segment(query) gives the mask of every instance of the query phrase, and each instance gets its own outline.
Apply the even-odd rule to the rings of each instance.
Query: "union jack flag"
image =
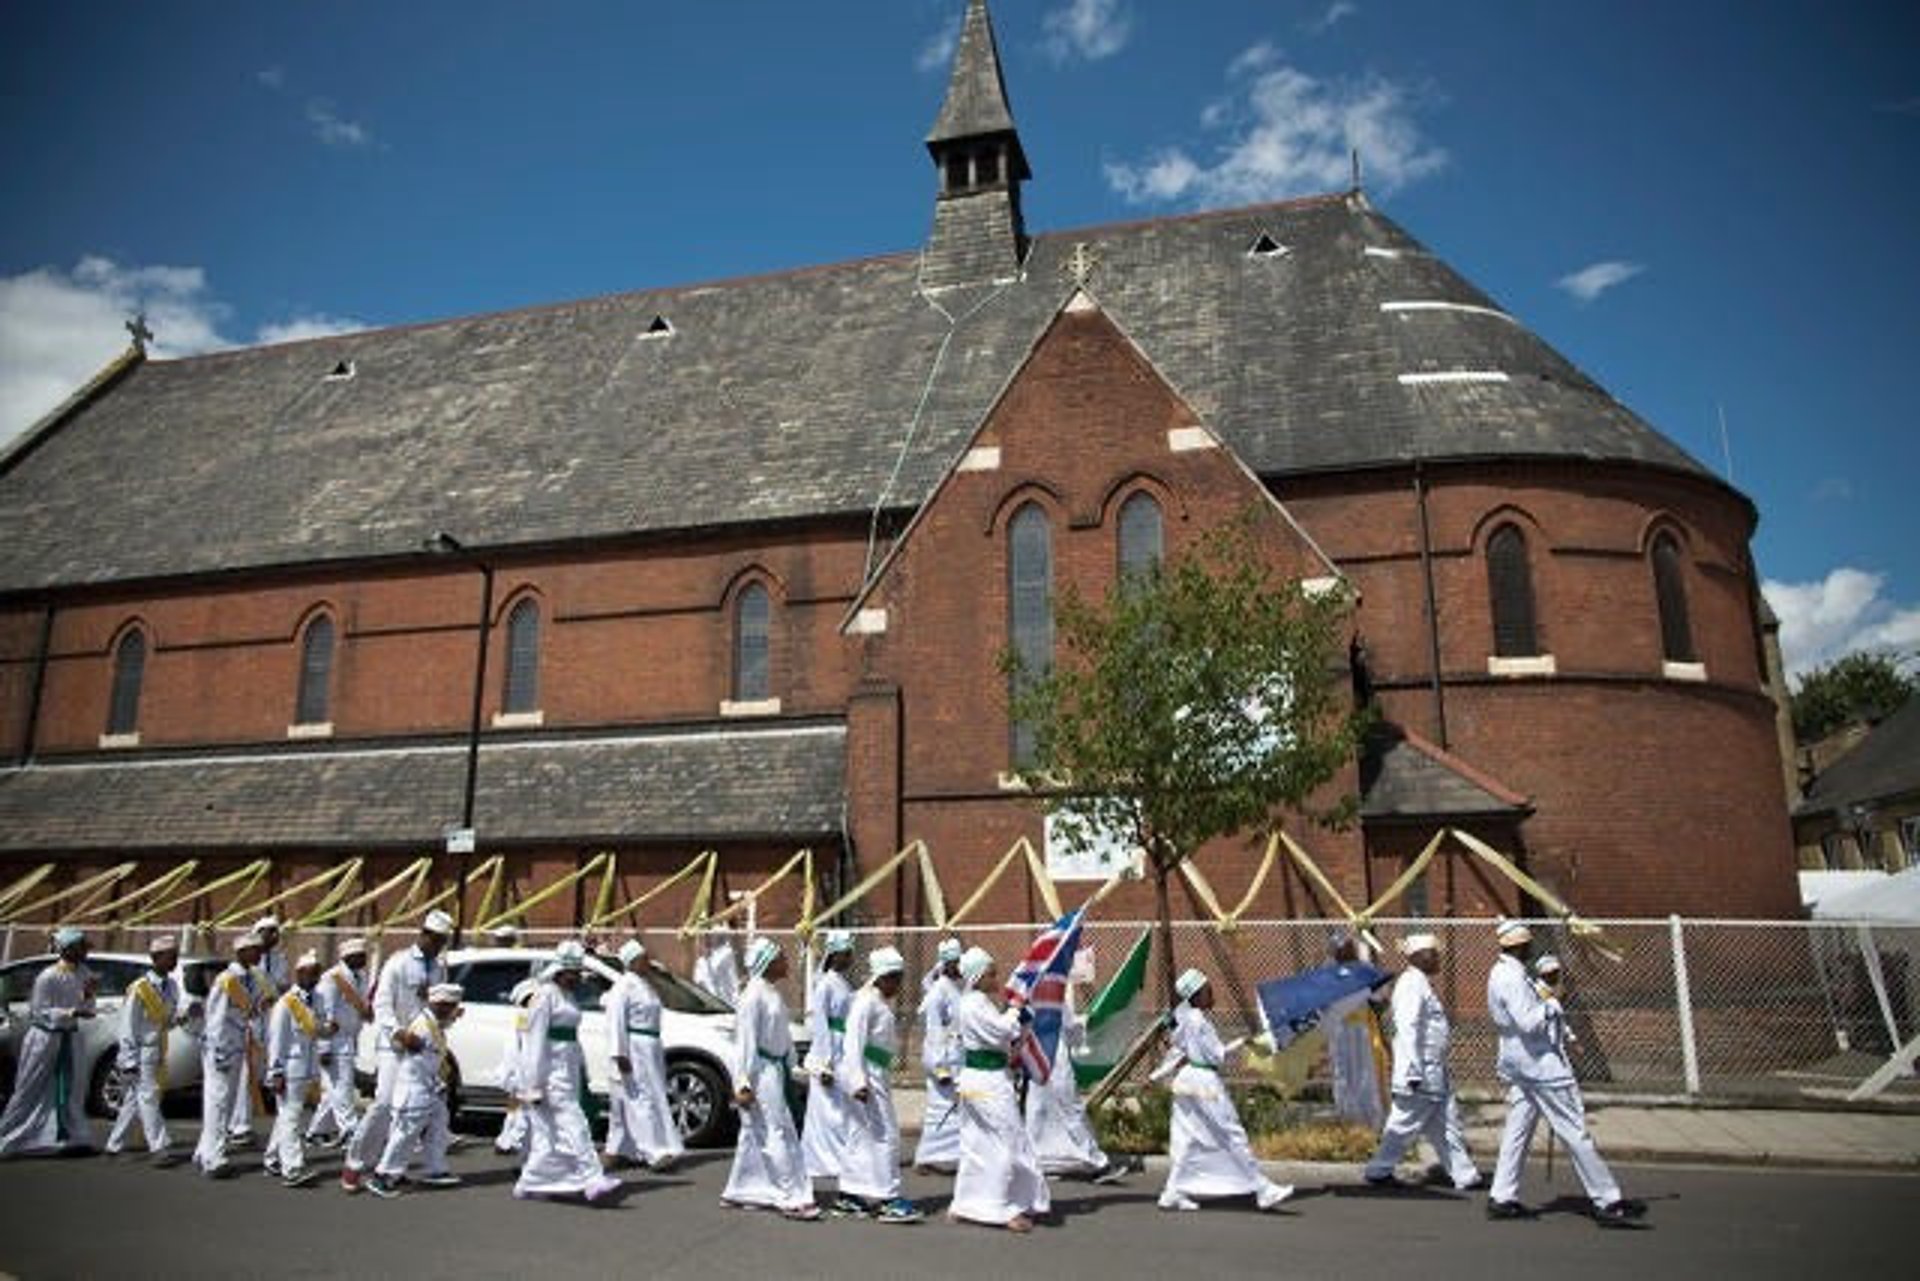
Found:
[[[1023,960],[1010,974],[1003,991],[1006,1001],[1027,1006],[1034,1016],[1014,1048],[1014,1058],[1035,1082],[1047,1081],[1059,1051],[1068,976],[1081,935],[1084,906],[1053,923],[1034,940]]]

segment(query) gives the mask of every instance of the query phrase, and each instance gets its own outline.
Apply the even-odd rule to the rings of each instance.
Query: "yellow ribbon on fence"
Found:
[[[13,912],[11,918],[18,920],[30,918],[35,913],[77,897],[89,894],[102,887],[109,887],[128,876],[138,866],[137,862],[127,862],[97,874],[73,885],[37,899]]]
[[[358,872],[363,860],[356,858],[322,872],[255,903],[243,907],[236,905],[214,922],[218,926],[226,926],[246,917],[262,915],[282,903],[321,885],[331,885]]]
[[[505,859],[497,856],[490,860],[492,866],[486,889],[474,917],[477,920],[484,920],[493,910],[504,880],[505,868]]]
[[[216,879],[203,887],[187,890],[141,911],[127,920],[128,925],[143,924],[185,905],[244,880],[243,895],[264,874],[270,865],[268,859],[258,859]],[[202,924],[197,928],[208,929],[209,925]]]
[[[385,881],[344,903],[317,906],[293,924],[295,928],[300,928],[324,925],[361,908],[378,901],[410,878],[415,882],[415,893],[420,882],[432,867],[432,857],[421,857]]]
[[[614,858],[610,852],[601,852],[578,868],[510,908],[478,922],[475,928],[486,929],[523,918],[528,912],[589,875],[601,869]]]
[[[620,907],[601,911],[588,921],[585,928],[594,929],[622,916],[627,916],[631,924],[638,925],[638,909],[702,869],[711,867],[718,856],[712,851],[703,851],[667,879]]]
[[[593,917],[596,918],[606,911],[611,902],[616,883],[617,871],[617,854],[609,852],[608,859],[602,875],[601,884],[595,899]]]
[[[383,932],[408,915],[423,914],[451,903],[460,895],[461,887],[457,881],[422,901],[414,902],[413,897],[422,886],[416,885],[388,919],[377,928],[376,932]],[[493,855],[471,868],[468,873],[469,877],[491,870],[496,872],[504,866],[504,855]],[[475,921],[482,919],[476,915]]]
[[[799,868],[803,877],[802,912],[795,928],[804,938],[811,931],[813,923],[810,917],[813,895],[813,855],[810,847],[798,851],[784,864],[753,889],[745,892],[738,900],[720,912],[702,916],[698,921],[692,923],[691,928],[698,929],[725,922],[746,910],[747,906]]]
[[[170,892],[194,873],[198,865],[198,859],[190,859],[155,879],[109,902],[90,908],[92,921],[102,921],[114,912],[149,898]]]
[[[1312,885],[1331,900],[1341,915],[1361,936],[1376,953],[1384,950],[1379,940],[1365,923],[1362,915],[1348,903],[1306,851],[1285,832],[1280,832],[1280,837],[1292,860]]]
[[[916,839],[894,854],[844,894],[813,917],[812,924],[817,928],[833,920],[849,907],[863,899],[888,877],[894,874],[905,861],[918,853],[925,857],[925,843]],[[930,864],[923,864],[923,868],[930,868]]]
[[[969,898],[943,925],[958,925],[980,904],[1010,866],[1016,854],[1024,854],[1031,873],[1050,916],[1056,918],[1063,914],[1057,890],[1041,858],[1026,837],[1022,836],[1015,841]]]
[[[1423,850],[1409,865],[1359,916],[1362,921],[1370,923],[1387,905],[1396,900],[1422,875],[1440,848],[1448,834],[1448,828],[1437,831]]]
[[[1222,935],[1231,933],[1238,928],[1240,918],[1251,908],[1277,860],[1279,849],[1279,837],[1277,833],[1269,841],[1263,858],[1239,903],[1230,911],[1225,910],[1208,880],[1192,858],[1183,859],[1178,866],[1202,903],[1215,918],[1215,927]]]
[[[1488,864],[1503,874],[1513,883],[1542,904],[1566,925],[1576,939],[1587,944],[1612,961],[1619,963],[1624,960],[1624,954],[1609,943],[1600,927],[1580,917],[1556,895],[1520,869],[1498,851],[1471,834],[1457,829],[1449,829],[1452,836]]]
[[[712,893],[717,873],[718,852],[709,851],[701,880],[678,933],[684,938],[694,933],[696,923],[706,918],[712,899]]]
[[[6,912],[15,901],[23,897],[44,880],[54,871],[56,864],[48,862],[22,876],[4,890],[0,890],[0,913]],[[13,919],[9,916],[5,919]]]

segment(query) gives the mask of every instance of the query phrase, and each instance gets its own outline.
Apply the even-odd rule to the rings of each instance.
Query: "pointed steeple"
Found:
[[[922,285],[931,288],[988,283],[1017,276],[1026,241],[1020,205],[1020,184],[1032,176],[1009,107],[987,0],[969,0],[945,100],[926,142],[940,178],[933,232],[923,259]]]

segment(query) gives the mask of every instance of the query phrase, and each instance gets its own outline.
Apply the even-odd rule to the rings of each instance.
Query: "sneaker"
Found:
[[[1471,1180],[1465,1183],[1455,1185],[1455,1190],[1463,1192],[1473,1192],[1486,1190],[1490,1185],[1491,1179],[1484,1173],[1476,1173]]]
[[[1259,1209],[1264,1210],[1273,1209],[1292,1197],[1296,1191],[1293,1185],[1268,1184],[1256,1196],[1256,1203]]]
[[[255,1136],[251,1130],[230,1132],[227,1139],[227,1148],[237,1150],[245,1150],[256,1145]]]
[[[617,1191],[624,1186],[621,1180],[616,1177],[603,1175],[589,1183],[584,1194],[587,1201],[591,1203]]]
[[[309,1168],[303,1170],[297,1174],[289,1175],[282,1178],[282,1185],[288,1188],[301,1188],[311,1185],[318,1179],[319,1175],[316,1170]]]
[[[366,1190],[376,1196],[385,1199],[397,1198],[402,1194],[400,1188],[393,1182],[386,1178],[376,1174],[365,1179],[363,1183]]]
[[[209,1167],[202,1167],[203,1177],[215,1180],[223,1180],[231,1178],[235,1175],[236,1171],[232,1165],[224,1162],[218,1165]]]
[[[421,1186],[431,1188],[452,1188],[461,1186],[464,1182],[461,1177],[448,1171],[429,1172],[421,1176],[417,1181]]]
[[[645,1164],[652,1173],[664,1173],[672,1170],[678,1164],[678,1157],[669,1153],[656,1158]]]
[[[349,1194],[355,1194],[362,1190],[363,1178],[362,1172],[349,1166],[342,1169],[340,1176],[340,1184],[343,1191]]]
[[[1157,1203],[1159,1209],[1169,1211],[1196,1211],[1201,1208],[1199,1203],[1192,1198],[1177,1194],[1162,1194]]]
[[[1125,1165],[1110,1161],[1093,1174],[1091,1182],[1100,1186],[1111,1186],[1123,1183],[1129,1171]]]
[[[270,1159],[262,1162],[262,1172],[266,1177],[275,1178],[283,1177],[279,1162]]]
[[[822,1217],[822,1212],[816,1204],[809,1203],[803,1206],[790,1207],[782,1208],[780,1212],[783,1218],[795,1221],[819,1221]]]
[[[1366,1187],[1382,1190],[1400,1190],[1407,1186],[1392,1170],[1381,1174],[1365,1173],[1363,1177]]]
[[[1486,1209],[1487,1218],[1491,1220],[1522,1220],[1534,1217],[1532,1211],[1518,1201],[1498,1201],[1489,1199]]]
[[[886,1224],[906,1224],[923,1222],[925,1214],[912,1202],[903,1198],[896,1198],[883,1204],[874,1215],[875,1221]]]
[[[1635,1226],[1635,1220],[1640,1216],[1635,1214],[1626,1200],[1622,1199],[1594,1209],[1594,1218],[1598,1226],[1605,1228],[1627,1228]],[[1644,1214],[1644,1204],[1639,1209]]]
[[[866,1218],[870,1212],[868,1205],[862,1200],[843,1194],[833,1201],[826,1212],[836,1218]]]

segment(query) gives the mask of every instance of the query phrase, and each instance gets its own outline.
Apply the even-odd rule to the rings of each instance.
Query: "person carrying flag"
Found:
[[[1222,1076],[1225,1059],[1245,1043],[1223,1044],[1206,1011],[1214,1007],[1213,988],[1202,972],[1189,968],[1176,979],[1175,990],[1179,1002],[1172,1014],[1171,1045],[1167,1058],[1153,1074],[1155,1081],[1173,1076],[1169,1176],[1157,1203],[1162,1210],[1189,1211],[1200,1209],[1199,1200],[1251,1194],[1260,1210],[1272,1210],[1293,1195],[1293,1186],[1273,1183],[1260,1168]]]
[[[1456,1188],[1469,1191],[1486,1185],[1465,1147],[1462,1124],[1449,1070],[1450,1021],[1429,979],[1440,969],[1440,944],[1436,934],[1415,932],[1400,943],[1409,965],[1394,984],[1391,1008],[1393,1035],[1392,1105],[1377,1150],[1364,1168],[1367,1184],[1380,1189],[1400,1187],[1394,1168],[1410,1146],[1423,1136],[1439,1158]]]
[[[936,968],[925,977],[919,1011],[922,1027],[922,1061],[926,1083],[922,1127],[914,1158],[915,1167],[922,1172],[952,1173],[960,1159],[958,1077],[962,1064],[962,1053],[957,1030],[958,1010],[963,991],[958,970],[964,947],[958,938],[948,937],[938,944]]]
[[[1370,991],[1364,989],[1344,995],[1326,1008],[1321,1025],[1326,1039],[1333,1086],[1335,1113],[1340,1117],[1376,1130],[1382,1126],[1385,1117],[1380,1080],[1383,1066],[1379,1059],[1380,1039]],[[1331,960],[1337,966],[1349,966],[1364,960],[1361,944],[1348,929],[1335,930],[1328,943]]]
[[[124,1082],[125,1096],[105,1146],[108,1155],[119,1155],[137,1120],[140,1124],[154,1165],[166,1167],[180,1159],[172,1152],[162,1109],[170,1033],[188,1020],[180,981],[175,975],[178,965],[178,942],[174,935],[161,935],[149,944],[150,968],[130,985],[121,1012],[121,1028],[117,1065]]]
[[[960,1002],[957,1021],[963,1059],[959,1080],[960,1157],[949,1215],[950,1220],[975,1222],[1022,1233],[1031,1231],[1034,1217],[1050,1211],[1050,1191],[1022,1120],[1009,1071],[1011,1056],[1032,1017],[1024,1007],[999,1010],[984,990],[997,978],[994,962],[985,949],[969,948],[959,962],[960,979],[966,990]]]
[[[822,961],[813,989],[808,1015],[810,1038],[807,1065],[811,1080],[800,1138],[810,1180],[840,1179],[842,1152],[847,1124],[845,1093],[835,1074],[854,991],[846,975],[854,959],[853,935],[845,930],[831,930],[824,936]],[[864,1214],[864,1207],[858,1200],[842,1195],[829,1208],[834,1215]]]
[[[906,962],[896,949],[882,946],[868,956],[869,982],[853,996],[840,1052],[838,1078],[847,1095],[846,1130],[841,1155],[840,1194],[859,1200],[878,1222],[889,1224],[917,1223],[925,1217],[902,1193],[899,1128],[889,1083],[897,1049],[895,1021],[891,1003],[900,990]]]
[[[777,944],[762,936],[749,943],[746,957],[749,980],[736,1008],[733,1080],[739,1119],[736,1152],[722,1199],[727,1206],[773,1208],[791,1220],[810,1221],[820,1218],[786,1094],[792,1048],[788,1008],[775,984],[788,973],[787,960]]]

